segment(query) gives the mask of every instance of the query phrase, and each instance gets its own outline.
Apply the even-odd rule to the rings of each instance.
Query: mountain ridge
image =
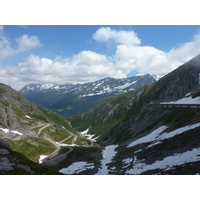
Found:
[[[44,85],[38,84],[30,84],[22,88],[20,91],[27,99],[37,104],[38,105],[46,108],[56,112],[66,117],[86,112],[93,108],[99,100],[105,97],[111,96],[127,92],[135,89],[141,86],[146,84],[150,84],[156,81],[151,75],[147,74],[144,75],[140,75],[127,78],[117,79],[108,77],[94,82],[73,85],[68,83],[66,84],[50,84],[48,87],[45,83]]]

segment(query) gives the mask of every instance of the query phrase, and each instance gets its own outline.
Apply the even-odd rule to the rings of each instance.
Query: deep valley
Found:
[[[44,174],[57,174],[104,175],[113,174],[117,175],[156,174],[165,174],[172,175],[176,174],[187,175],[200,174],[200,114],[199,107],[194,105],[200,104],[200,55],[199,55],[158,80],[154,79],[151,75],[137,76],[127,79],[116,79],[108,78],[91,83],[75,85],[70,84],[62,85],[56,84],[48,85],[27,85],[19,92],[4,84],[0,84],[0,111],[1,115],[0,126],[0,174]],[[14,159],[13,155],[21,157]]]

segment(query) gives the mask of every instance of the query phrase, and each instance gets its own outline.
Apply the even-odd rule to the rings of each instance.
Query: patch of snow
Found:
[[[132,147],[138,144],[146,143],[149,142],[153,142],[153,144],[151,144],[146,148],[148,148],[161,143],[162,140],[170,138],[183,133],[189,130],[191,130],[200,127],[200,123],[195,123],[197,124],[190,125],[176,129],[170,132],[166,132],[162,133],[166,128],[169,128],[166,126],[162,126],[155,130],[151,133],[146,136],[143,137],[137,140],[136,140],[127,146],[128,147]]]
[[[162,142],[158,141],[156,142],[155,142],[149,145],[147,148],[149,148],[158,144],[162,144],[160,143]]]
[[[96,142],[96,139],[100,136],[98,136],[94,138],[93,139],[94,135],[95,134],[91,135],[93,134],[87,134],[91,126],[89,128],[81,132],[79,132],[80,134],[84,136],[88,139],[93,142]]]
[[[135,82],[126,83],[123,85],[116,86],[112,88],[109,87],[111,86],[104,86],[102,90],[101,88],[101,91],[97,92],[95,92],[79,96],[82,97],[91,96],[104,94],[107,93],[111,93],[115,91],[122,90],[123,90],[133,84],[137,82],[138,81],[133,81]],[[98,84],[97,84],[93,90],[93,91],[99,87],[103,82]],[[135,89],[130,89],[133,90]]]
[[[150,75],[157,81],[163,77],[165,75]]]
[[[133,153],[137,153],[142,151],[142,149],[140,149],[136,151]]]
[[[109,164],[112,160],[114,156],[115,156],[117,152],[114,150],[119,146],[117,145],[108,145],[110,146],[106,146],[104,150],[103,149],[102,154],[103,158],[101,162],[101,167],[97,173],[97,175],[108,175],[109,169],[108,171],[107,164]]]
[[[122,90],[137,82],[138,81],[134,81],[134,82],[123,84],[125,85],[118,86],[113,89],[114,90]]]
[[[89,128],[79,133],[82,135],[83,135],[87,134],[90,128],[89,126]]]
[[[187,94],[186,97],[183,98],[176,101],[166,102],[162,102],[159,104],[200,104],[200,97],[193,98],[190,96],[188,97],[189,94]]]
[[[149,170],[160,169],[170,169],[177,165],[181,165],[186,163],[195,162],[200,160],[200,148],[194,148],[193,150],[185,152],[181,154],[178,154],[174,156],[169,156],[164,158],[163,160],[157,161],[154,163],[150,165],[146,165],[143,161],[136,160],[132,169],[126,171],[126,174],[140,174],[144,172]]]
[[[191,91],[189,94],[188,92],[185,96],[185,97],[189,97],[191,95]]]
[[[159,136],[158,140],[161,140],[170,138],[183,133],[189,130],[190,130],[200,127],[200,123],[195,123],[197,124],[190,125],[183,127],[177,129],[168,133],[166,133],[166,132]]]
[[[9,133],[9,129],[0,128],[0,130],[1,130],[5,133]]]
[[[20,133],[20,132],[16,130],[12,130],[1,128],[0,129],[1,130],[6,133],[10,133],[8,132],[20,135],[23,135],[23,133]]]
[[[23,133],[21,133],[15,130],[13,131],[11,130],[12,133],[20,135],[23,135]]]
[[[39,162],[39,164],[42,164],[44,159],[49,156],[47,155],[40,155]]]
[[[125,158],[127,159],[123,159],[122,162],[125,162],[123,163],[128,164],[133,161],[133,158]]]
[[[122,162],[126,165],[121,168],[126,168],[127,167],[133,162],[133,158],[125,158],[127,159],[123,159]]]
[[[57,87],[52,87],[55,89],[59,89],[59,86],[55,86]]]
[[[157,138],[155,137],[158,137],[159,134],[163,132],[166,128],[169,128],[166,126],[162,126],[160,127],[149,134],[137,140],[136,140],[127,146],[128,147],[132,147],[138,144],[140,144],[153,141]]]
[[[95,168],[93,163],[89,163],[81,161],[80,162],[76,162],[71,165],[67,168],[63,168],[60,170],[58,171],[64,174],[71,174],[78,173],[84,171],[88,169],[92,169]]]

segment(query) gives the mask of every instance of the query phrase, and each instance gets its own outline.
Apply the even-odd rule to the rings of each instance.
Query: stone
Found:
[[[6,157],[2,157],[0,163],[0,171],[10,172],[14,170],[13,165],[15,164],[11,163],[10,162]]]
[[[5,140],[1,139],[0,140],[0,145],[1,145],[7,148],[10,148],[10,146]]]
[[[0,155],[8,155],[9,153],[9,151],[5,149],[0,149]]]

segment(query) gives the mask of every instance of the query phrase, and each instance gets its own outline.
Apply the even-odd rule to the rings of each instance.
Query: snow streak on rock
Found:
[[[141,161],[136,159],[135,161],[134,159],[134,165],[132,169],[126,171],[126,174],[140,174],[149,170],[161,169],[165,169],[167,170],[173,168],[173,166],[180,165],[187,163],[198,161],[200,161],[200,148],[195,148],[191,151],[188,151],[181,154],[179,154],[171,156],[166,157],[162,160],[157,161],[154,163],[150,165],[147,165],[143,162],[144,160]]]
[[[105,151],[104,149],[102,153],[103,157],[103,158],[101,162],[101,167],[97,173],[97,175],[107,175],[109,174],[109,170],[107,166],[107,164],[109,164],[112,160],[114,156],[115,156],[117,152],[114,150],[119,146],[117,145],[109,145],[111,146],[106,146]]]
[[[24,134],[16,130],[12,130],[1,128],[0,129],[1,130],[5,133],[12,133],[20,135],[22,135]]]
[[[47,155],[40,155],[39,162],[39,164],[42,164],[44,159],[49,156]]]
[[[141,138],[133,142],[126,147],[132,147],[138,144],[146,143],[148,142],[155,141],[156,139],[159,135],[161,133],[167,128],[169,127],[166,126],[162,126],[160,127],[152,132],[153,133],[148,134],[148,135]]]
[[[81,161],[82,162],[76,162],[71,165],[67,168],[64,168],[58,171],[64,174],[72,174],[79,173],[88,169],[92,169],[94,168],[94,164],[93,163],[89,163]]]
[[[143,137],[133,142],[126,147],[132,147],[138,144],[146,143],[148,142],[152,142],[154,143],[147,147],[152,147],[150,146],[155,145],[161,143],[162,140],[174,137],[175,136],[183,133],[190,130],[200,127],[200,123],[195,123],[197,124],[190,125],[176,129],[176,130],[170,132],[166,132],[162,133],[162,132],[169,127],[165,126],[162,126],[155,130],[151,133],[146,136]]]
[[[176,101],[166,102],[162,102],[159,104],[200,104],[200,97],[192,98],[190,95],[189,98],[186,94],[186,97],[183,98]]]

